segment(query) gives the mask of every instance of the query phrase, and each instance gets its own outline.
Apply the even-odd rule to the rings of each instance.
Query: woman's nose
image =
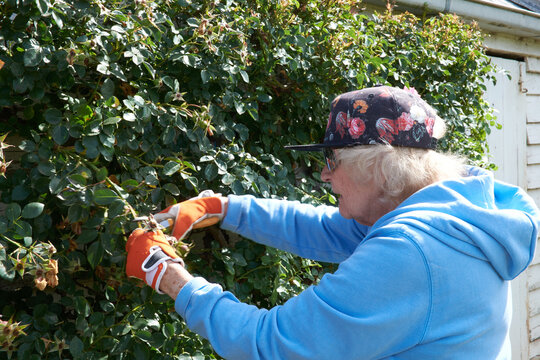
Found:
[[[331,174],[332,174],[330,170],[329,170],[327,166],[324,166],[322,171],[321,174],[321,180],[324,182],[330,182]]]

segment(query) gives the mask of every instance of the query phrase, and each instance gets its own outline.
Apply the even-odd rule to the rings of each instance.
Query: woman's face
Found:
[[[332,172],[325,166],[321,174],[321,179],[325,182],[329,182],[335,195],[339,198],[339,211],[342,216],[349,219],[353,219],[362,224],[371,226],[382,216],[393,209],[387,202],[383,201],[380,191],[374,184],[372,180],[367,182],[352,180],[347,166],[343,164],[339,164]]]

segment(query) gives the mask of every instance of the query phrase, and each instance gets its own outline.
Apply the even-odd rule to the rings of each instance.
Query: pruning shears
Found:
[[[146,225],[143,229],[151,231],[160,230],[164,231],[170,228],[174,225],[174,220],[175,220],[172,216],[167,218],[162,219],[158,222],[154,215],[151,214],[147,216],[142,216],[136,217],[131,221],[136,222],[140,222]]]
[[[132,221],[137,222],[144,224],[142,230],[156,232],[154,231],[160,230],[163,232],[165,237],[171,246],[175,246],[178,242],[178,241],[175,237],[167,234],[172,230],[175,220],[172,216],[163,218],[158,222],[154,215],[150,214],[151,215],[135,217]],[[166,214],[159,214],[162,215],[168,215]]]

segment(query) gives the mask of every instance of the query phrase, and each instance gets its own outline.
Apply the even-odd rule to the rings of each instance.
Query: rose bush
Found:
[[[208,342],[190,332],[173,310],[171,300],[124,276],[126,235],[137,225],[130,221],[209,189],[226,194],[246,194],[293,199],[314,203],[335,203],[335,199],[320,182],[321,156],[284,151],[284,145],[319,141],[323,134],[331,98],[342,92],[379,83],[416,88],[449,122],[449,134],[441,143],[442,148],[467,154],[473,162],[485,165],[486,135],[494,120],[482,93],[493,69],[483,50],[480,30],[448,14],[422,20],[410,14],[363,14],[353,1],[323,0],[283,1],[253,0],[207,1],[138,0],[131,2],[95,0],[7,0],[0,3],[0,107],[1,200],[4,205],[0,218],[0,324],[8,335],[1,336],[3,355],[20,359],[154,359],[217,358]],[[331,267],[256,244],[214,227],[193,233],[188,239],[191,249],[186,259],[189,269],[233,291],[242,300],[264,307],[277,305],[314,283]],[[15,144],[24,154],[12,164],[1,151]],[[354,131],[362,132],[359,122]]]

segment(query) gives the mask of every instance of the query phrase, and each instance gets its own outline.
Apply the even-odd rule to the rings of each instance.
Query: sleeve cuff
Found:
[[[250,206],[248,200],[251,196],[242,196],[228,195],[228,206],[227,213],[223,220],[221,224],[221,228],[228,231],[237,232],[240,225],[242,214],[246,208]]]
[[[201,277],[195,277],[183,286],[175,300],[175,311],[185,319],[185,315],[193,293],[197,291],[210,284],[207,280]]]

